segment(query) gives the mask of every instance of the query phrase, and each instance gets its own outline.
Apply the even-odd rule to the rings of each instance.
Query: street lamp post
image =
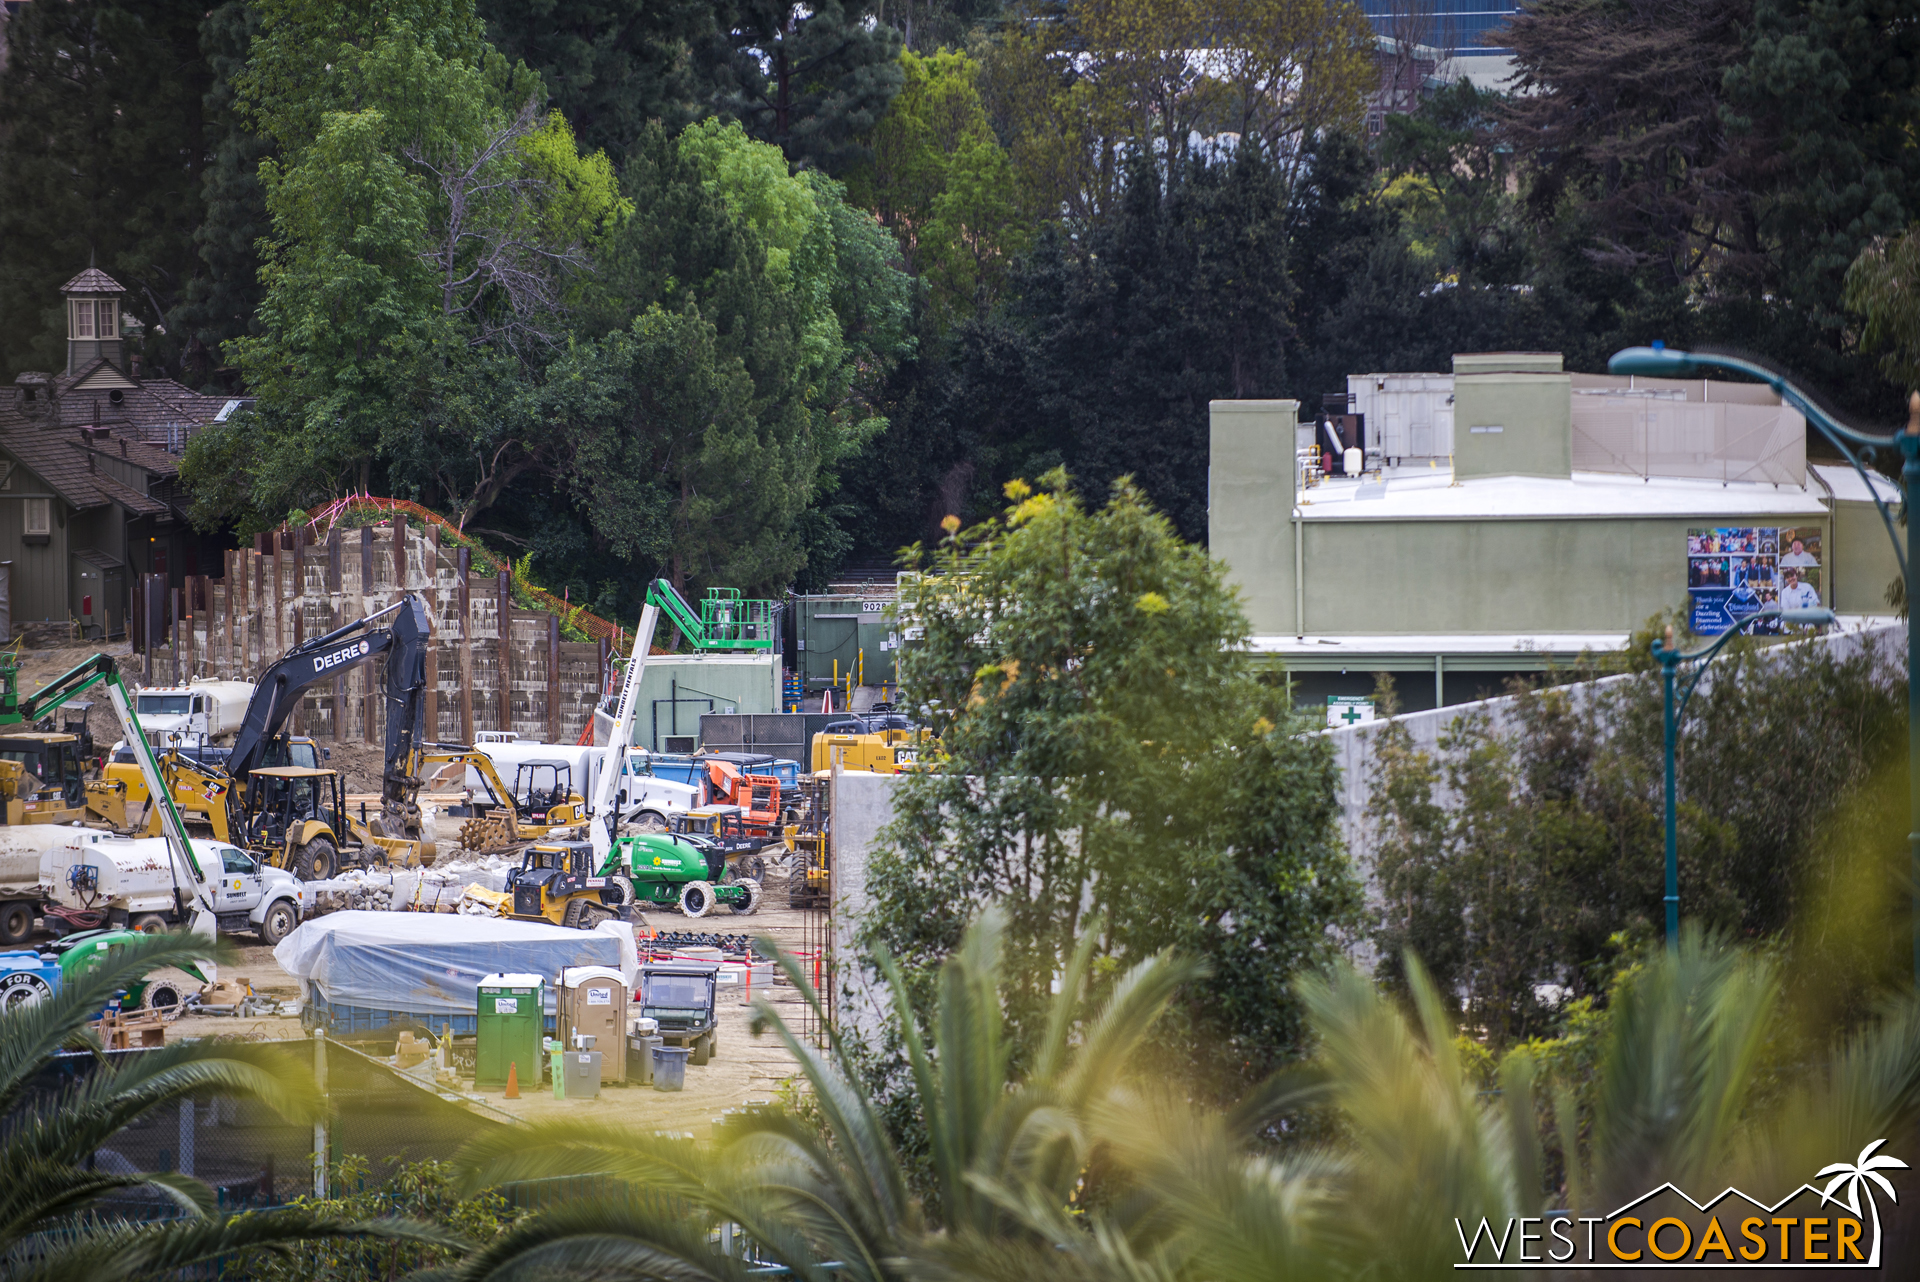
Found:
[[[1711,352],[1680,352],[1658,345],[1621,350],[1609,361],[1609,371],[1618,374],[1681,378],[1714,368],[1740,374],[1764,383],[1805,416],[1846,459],[1866,485],[1892,540],[1908,603],[1910,829],[1909,834],[1910,872],[1914,886],[1912,916],[1914,976],[1920,984],[1920,679],[1920,628],[1916,628],[1913,567],[1920,562],[1920,456],[1920,391],[1910,396],[1906,431],[1883,436],[1863,433],[1841,424],[1779,372],[1751,358]],[[1904,458],[1901,478],[1903,510],[1914,515],[1902,535],[1897,514],[1884,502],[1858,457],[1857,448],[1897,447]]]
[[[1743,618],[1694,651],[1682,651],[1675,647],[1673,629],[1669,626],[1664,640],[1654,641],[1651,654],[1661,664],[1663,683],[1664,737],[1665,935],[1668,948],[1677,947],[1679,931],[1679,903],[1677,856],[1676,761],[1677,732],[1682,716],[1711,659],[1737,634],[1762,621],[1777,620],[1799,626],[1821,626],[1838,622],[1832,611],[1823,608],[1782,610],[1776,606],[1769,606]],[[1676,702],[1676,675],[1681,663],[1698,662],[1691,671]]]

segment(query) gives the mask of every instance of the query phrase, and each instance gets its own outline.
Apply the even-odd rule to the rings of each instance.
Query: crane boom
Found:
[[[618,826],[618,790],[626,769],[644,664],[658,621],[660,609],[650,600],[644,607],[635,636],[633,653],[625,674],[613,729],[596,783],[590,809],[589,829],[595,867],[600,867],[612,849]]]

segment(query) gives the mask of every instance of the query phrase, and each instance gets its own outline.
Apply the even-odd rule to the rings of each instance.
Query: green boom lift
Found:
[[[646,602],[659,608],[695,649],[705,651],[769,651],[775,645],[774,603],[771,599],[745,599],[736,588],[708,588],[697,614],[674,586],[665,579],[655,579],[647,590]]]

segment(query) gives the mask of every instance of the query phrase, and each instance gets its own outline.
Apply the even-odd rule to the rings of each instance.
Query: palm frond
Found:
[[[348,1221],[292,1208],[212,1219],[195,1219],[153,1224],[111,1224],[96,1226],[65,1241],[49,1239],[36,1259],[20,1261],[16,1269],[6,1272],[10,1282],[128,1282],[164,1276],[186,1267],[252,1249],[282,1249],[296,1242],[330,1238],[369,1238],[463,1250],[471,1246],[467,1240],[438,1227],[401,1219]]]

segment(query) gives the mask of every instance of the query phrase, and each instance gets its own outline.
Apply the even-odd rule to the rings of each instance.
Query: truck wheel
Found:
[[[0,944],[11,945],[23,942],[31,933],[36,915],[33,904],[24,902],[10,902],[0,906]]]
[[[158,934],[165,933],[168,927],[164,918],[157,914],[149,914],[136,915],[129,921],[128,928],[136,932],[144,934]]]
[[[689,1061],[690,1065],[701,1066],[709,1062],[712,1056],[711,1033],[700,1036],[694,1041]]]
[[[631,879],[624,874],[616,874],[608,879],[608,889],[614,893],[615,897],[609,900],[603,891],[603,902],[616,909],[625,906],[634,904],[637,898],[635,889]]]
[[[714,889],[711,884],[705,881],[697,880],[685,884],[681,889],[679,900],[680,909],[688,918],[700,918],[706,916],[712,909],[715,899]]]
[[[156,981],[146,987],[141,996],[139,1005],[146,1009],[156,1011],[169,1011],[179,1006],[183,999],[183,994],[177,985],[166,981]]]
[[[317,837],[295,852],[290,870],[296,879],[303,881],[324,880],[331,878],[338,868],[337,852],[332,842],[323,837]]]
[[[257,928],[257,933],[262,943],[268,946],[276,945],[292,932],[297,923],[297,916],[292,906],[283,900],[275,903],[269,908]]]
[[[757,912],[763,897],[762,885],[757,881],[752,879],[744,879],[734,883],[742,892],[742,897],[731,905],[732,911],[737,915],[751,915]]]
[[[665,817],[658,812],[649,810],[641,812],[634,822],[633,826],[635,830],[641,833],[657,834],[666,832],[668,827]]]

